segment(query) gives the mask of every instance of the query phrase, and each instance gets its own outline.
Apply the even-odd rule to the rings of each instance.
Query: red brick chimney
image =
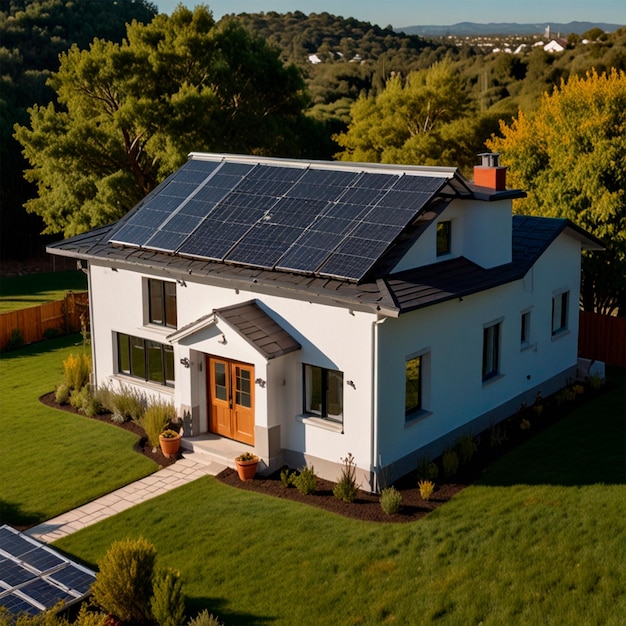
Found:
[[[506,189],[506,167],[499,166],[499,153],[482,153],[477,156],[481,157],[481,165],[474,166],[474,184],[478,186],[484,187],[499,191]]]

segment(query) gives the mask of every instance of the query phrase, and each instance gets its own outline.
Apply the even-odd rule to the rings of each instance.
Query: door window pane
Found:
[[[251,387],[250,372],[237,366],[236,369],[236,404],[246,408],[251,408]]]
[[[225,363],[217,362],[214,365],[214,374],[215,396],[219,400],[227,401],[228,397],[226,375],[226,367]]]

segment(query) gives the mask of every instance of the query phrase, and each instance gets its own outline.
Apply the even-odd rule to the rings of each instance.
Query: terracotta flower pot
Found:
[[[244,481],[253,479],[255,475],[259,459],[255,458],[256,459],[240,461],[236,459],[235,461],[237,470],[240,480]]]
[[[162,433],[159,437],[160,446],[163,454],[166,458],[170,458],[172,456],[176,456],[179,450],[182,436],[179,433],[175,436],[165,437]]]

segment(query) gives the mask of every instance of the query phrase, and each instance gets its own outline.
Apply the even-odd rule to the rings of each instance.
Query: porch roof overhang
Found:
[[[212,313],[203,316],[170,334],[167,338],[171,343],[178,343],[182,340],[195,334],[209,326],[217,324],[218,320],[222,321],[234,330],[263,356],[268,360],[276,358],[300,349],[301,345],[265,311],[261,308],[256,300],[246,302],[218,309],[214,309]]]

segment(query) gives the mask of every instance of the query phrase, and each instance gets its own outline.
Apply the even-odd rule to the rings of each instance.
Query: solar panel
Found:
[[[287,165],[277,161],[255,163],[221,157],[213,161],[193,158],[159,187],[121,224],[110,241],[199,258],[292,271],[319,273],[356,281],[361,280],[373,265],[448,179],[446,176],[380,172],[327,167],[299,162]]]
[[[22,613],[34,615],[53,607],[61,601],[69,605],[86,597],[95,579],[95,573],[69,560],[52,549],[4,524],[0,529],[0,604],[15,615]]]

